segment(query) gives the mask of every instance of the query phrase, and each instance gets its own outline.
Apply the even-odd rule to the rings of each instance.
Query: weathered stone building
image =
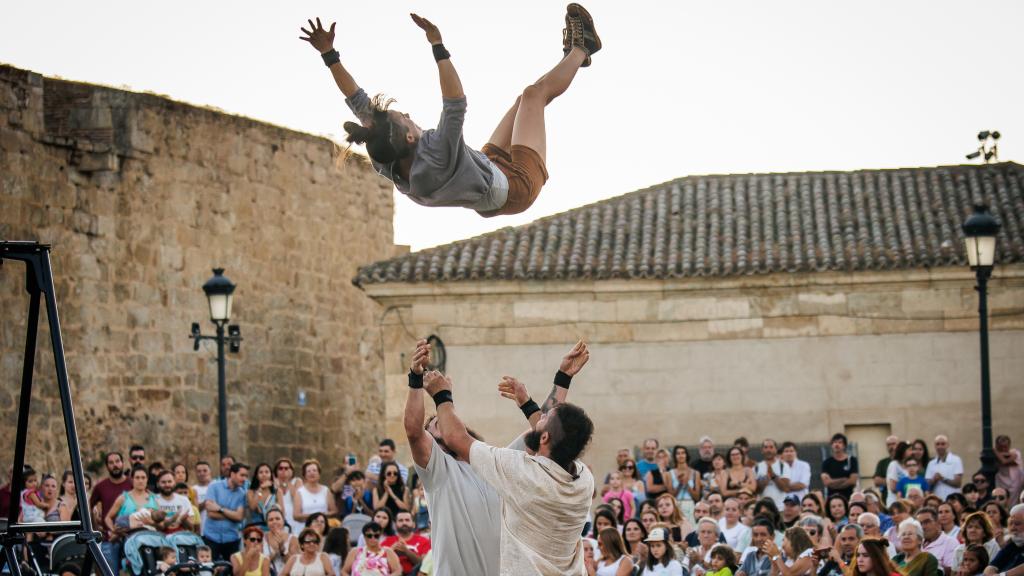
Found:
[[[217,265],[238,285],[232,321],[242,326],[242,353],[228,357],[230,450],[251,459],[316,456],[336,464],[349,448],[364,453],[376,446],[383,409],[382,364],[378,354],[377,305],[349,282],[358,264],[394,256],[392,190],[358,156],[339,161],[332,141],[161,97],[48,78],[12,67],[0,67],[0,238],[52,242],[53,260],[69,373],[72,379],[84,459],[95,462],[103,451],[141,442],[149,448],[152,461],[217,457],[215,352],[208,347],[196,353],[187,337],[191,321],[200,321],[208,334],[212,329],[200,287]],[[0,464],[6,473],[13,444],[27,305],[21,266],[9,263],[0,270],[0,439]],[[42,470],[59,470],[68,464],[46,331],[41,334],[28,461]],[[305,407],[296,400],[304,391]]]
[[[388,432],[400,437],[405,393],[405,361],[416,336],[437,334],[446,345],[446,369],[454,379],[456,404],[472,426],[498,443],[523,429],[523,416],[495,392],[501,375],[519,375],[539,400],[547,394],[560,357],[579,336],[591,342],[592,360],[574,384],[570,397],[592,413],[598,428],[588,459],[603,473],[619,446],[638,444],[646,436],[693,445],[706,432],[723,444],[742,434],[756,442],[766,436],[816,443],[843,429],[859,444],[863,463],[871,466],[884,450],[884,435],[928,439],[946,432],[968,467],[975,466],[981,443],[977,303],[973,275],[964,263],[960,225],[976,200],[985,200],[1002,223],[996,267],[990,289],[994,430],[1024,442],[1024,237],[1024,166],[1008,164],[870,171],[689,177],[462,242],[399,257],[362,268],[354,281],[385,308],[382,316]]]

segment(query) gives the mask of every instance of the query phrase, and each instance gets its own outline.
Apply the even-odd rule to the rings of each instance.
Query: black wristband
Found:
[[[573,377],[562,371],[560,369],[556,374],[554,378],[554,385],[565,389],[569,389],[572,378]]]
[[[444,46],[442,42],[438,44],[433,44],[432,49],[435,61],[439,61],[447,59],[450,59],[450,54]]]
[[[436,407],[438,407],[442,404],[446,402],[453,402],[453,396],[451,391],[447,390],[443,390],[438,392],[432,396]]]
[[[524,403],[520,407],[520,408],[526,418],[529,419],[531,415],[541,410],[537,403],[531,398]]]
[[[335,48],[329,51],[321,54],[323,60],[325,65],[329,67],[334,64],[340,62],[340,54]]]
[[[408,376],[408,384],[409,388],[414,389],[423,389],[423,378],[422,374],[417,374],[410,369]]]

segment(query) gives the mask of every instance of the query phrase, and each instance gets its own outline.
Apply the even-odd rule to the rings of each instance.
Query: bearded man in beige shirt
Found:
[[[528,451],[494,447],[473,439],[455,412],[451,379],[436,371],[424,374],[424,386],[437,406],[438,422],[445,444],[452,452],[468,462],[477,474],[493,487],[501,499],[500,574],[511,576],[584,574],[581,536],[594,492],[594,479],[588,468],[577,459],[589,443],[593,433],[593,423],[581,408],[569,403],[560,404],[541,416],[535,427],[523,437]]]

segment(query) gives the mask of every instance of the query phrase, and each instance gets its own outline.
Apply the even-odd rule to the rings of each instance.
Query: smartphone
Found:
[[[678,542],[682,542],[683,538],[680,526],[673,526],[672,529],[672,537],[673,541]]]
[[[356,464],[356,456],[350,453],[347,457],[346,461],[348,466],[355,466]]]

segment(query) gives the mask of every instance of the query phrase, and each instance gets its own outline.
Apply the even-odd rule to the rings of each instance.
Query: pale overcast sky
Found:
[[[419,207],[396,192],[395,242],[419,249],[518,224],[685,175],[930,166],[963,163],[982,128],[1002,131],[1001,159],[1021,161],[1024,156],[1024,44],[1021,39],[1024,5],[1021,1],[713,1],[635,2],[587,0],[605,47],[565,94],[548,108],[548,166],[551,177],[534,206],[523,215],[483,219],[470,210]],[[414,10],[439,25],[470,100],[464,138],[479,148],[522,88],[556,63],[561,55],[562,2],[469,0],[342,2],[57,1],[7,2],[0,20],[0,61],[45,74],[162,94],[308,132],[340,138],[349,113],[316,52],[297,36],[309,16],[338,22],[337,47],[344,63],[367,92],[387,92],[424,127],[434,125],[441,107],[436,69],[423,33],[407,17]]]

